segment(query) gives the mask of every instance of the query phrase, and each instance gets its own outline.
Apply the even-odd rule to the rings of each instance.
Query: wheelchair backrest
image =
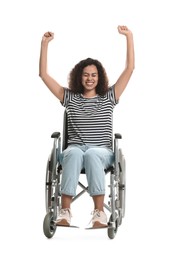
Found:
[[[67,114],[66,110],[65,108],[63,119],[63,132],[62,147],[62,151],[66,149],[68,145],[68,129]]]

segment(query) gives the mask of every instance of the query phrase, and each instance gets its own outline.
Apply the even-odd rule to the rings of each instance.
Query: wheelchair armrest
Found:
[[[122,138],[121,134],[117,133],[113,135],[116,137],[114,138],[118,139],[122,139]]]
[[[60,132],[54,132],[53,134],[52,132],[51,138],[59,138],[60,136]]]

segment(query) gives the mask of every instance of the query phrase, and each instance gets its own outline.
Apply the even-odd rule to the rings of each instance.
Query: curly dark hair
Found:
[[[91,65],[95,65],[98,71],[98,83],[96,89],[96,93],[102,96],[105,95],[108,90],[109,86],[108,85],[108,78],[105,70],[102,64],[98,60],[90,58],[86,58],[88,59],[81,60],[78,64],[77,63],[71,71],[69,75],[69,88],[72,92],[77,93],[83,93],[84,89],[83,85],[82,84],[82,77],[83,69],[88,66]]]

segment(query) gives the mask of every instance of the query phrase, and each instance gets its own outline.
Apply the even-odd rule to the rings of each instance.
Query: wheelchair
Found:
[[[53,140],[53,145],[49,156],[47,162],[46,169],[45,192],[45,198],[46,214],[44,218],[43,225],[43,229],[44,235],[48,238],[52,238],[56,231],[57,227],[55,223],[57,217],[57,213],[61,208],[61,187],[60,185],[61,181],[62,167],[59,161],[60,154],[67,146],[68,135],[67,130],[67,116],[65,110],[63,121],[63,130],[62,137],[60,132],[54,132],[50,135]],[[122,220],[125,215],[125,206],[126,184],[126,161],[121,149],[118,144],[120,138],[121,140],[122,138],[121,134],[117,133],[113,135],[113,150],[115,159],[113,164],[109,168],[105,169],[105,173],[110,175],[110,182],[108,186],[109,187],[108,204],[104,203],[104,208],[109,211],[110,215],[107,228],[107,234],[110,239],[114,238],[117,232],[118,228],[122,223]],[[78,185],[81,190],[72,200],[73,202],[86,192],[88,192],[88,186],[84,185],[79,179]],[[85,174],[84,168],[80,174]]]

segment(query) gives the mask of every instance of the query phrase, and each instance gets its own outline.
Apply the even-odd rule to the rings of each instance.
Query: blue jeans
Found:
[[[84,168],[88,184],[88,189],[90,196],[101,195],[105,195],[105,173],[104,169],[105,169],[112,165],[114,161],[114,155],[113,151],[107,148],[89,145],[69,145],[62,153],[60,159],[61,164],[63,172],[62,171],[61,189],[61,193],[71,196],[75,196],[79,178],[81,170]]]

